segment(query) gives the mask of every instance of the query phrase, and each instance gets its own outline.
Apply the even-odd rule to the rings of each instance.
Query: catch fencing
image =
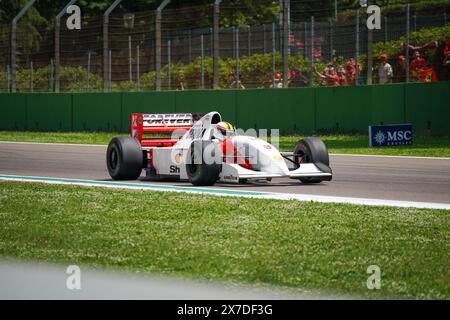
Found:
[[[329,64],[347,74],[346,85],[372,84],[378,82],[376,69],[380,52],[397,48],[398,54],[389,58],[394,68],[394,82],[411,82],[408,62],[403,71],[399,71],[398,56],[404,55],[406,60],[412,58],[411,52],[401,45],[423,46],[428,43],[414,43],[413,39],[420,39],[420,32],[427,29],[448,27],[448,19],[445,6],[433,12],[412,10],[408,4],[391,14],[382,14],[382,29],[370,31],[366,26],[367,13],[364,7],[337,8],[336,17],[323,16],[323,12],[295,11],[300,0],[282,1],[272,19],[248,13],[252,18],[249,24],[242,23],[241,10],[230,1],[212,1],[208,4],[175,6],[166,0],[155,10],[126,11],[121,5],[127,0],[111,1],[111,6],[100,16],[82,16],[80,31],[66,28],[66,7],[78,1],[68,1],[67,6],[63,7],[51,26],[34,25],[22,18],[15,24],[0,24],[0,92],[116,92],[203,89],[300,87],[330,85],[320,77]],[[362,70],[349,77],[352,67],[357,70],[359,65]],[[273,1],[261,0],[261,5],[273,5]],[[442,43],[438,43],[437,49],[441,50]]]

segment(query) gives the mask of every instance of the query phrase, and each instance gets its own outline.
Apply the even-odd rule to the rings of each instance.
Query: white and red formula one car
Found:
[[[190,181],[193,185],[200,186],[212,185],[217,182],[236,183],[243,183],[254,180],[264,180],[269,181],[273,178],[286,177],[299,180],[305,183],[316,183],[332,180],[332,172],[329,166],[329,156],[325,145],[320,139],[310,138],[299,141],[291,153],[283,153],[267,142],[252,136],[238,135],[230,124],[222,122],[221,115],[217,112],[211,112],[201,117],[195,114],[131,114],[131,137],[117,137],[112,139],[107,149],[107,166],[110,176],[115,180],[133,180],[138,178],[144,169],[150,179],[169,179]],[[172,133],[172,138],[147,138],[145,134]]]

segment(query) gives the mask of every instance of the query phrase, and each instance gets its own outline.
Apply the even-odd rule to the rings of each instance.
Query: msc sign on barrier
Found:
[[[372,147],[395,146],[408,145],[412,145],[413,139],[413,135],[412,124],[400,124],[398,125],[387,125],[369,126],[369,146]]]

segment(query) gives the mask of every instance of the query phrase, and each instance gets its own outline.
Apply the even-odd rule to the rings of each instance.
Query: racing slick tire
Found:
[[[107,168],[110,175],[114,180],[136,180],[141,174],[143,167],[143,153],[139,142],[135,138],[125,137],[115,137],[110,142],[107,149]]]
[[[190,161],[187,161],[186,166],[186,171],[189,181],[195,186],[213,186],[218,179],[221,172],[222,168],[221,164],[215,162],[210,164],[211,161],[206,161],[205,154],[205,148],[214,142],[208,141],[194,141],[191,145],[188,156]]]
[[[301,163],[313,163],[323,171],[332,173],[329,167],[329,156],[326,145],[321,139],[315,138],[307,138],[299,141],[295,147],[294,152],[294,161],[299,167]],[[307,184],[319,183],[325,180],[330,180],[329,178],[325,179],[321,178],[309,177],[304,178],[300,178],[300,182]]]

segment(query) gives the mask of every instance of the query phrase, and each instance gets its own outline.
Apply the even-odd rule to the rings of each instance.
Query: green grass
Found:
[[[0,131],[0,141],[32,142],[49,143],[59,143],[82,144],[108,144],[112,137],[119,136],[125,136],[126,134],[122,133],[86,132],[44,132],[10,131]]]
[[[450,295],[449,245],[450,241],[450,211],[396,208],[236,198],[173,193],[115,190],[93,188],[0,182],[0,256],[28,260],[75,264],[97,268],[161,274],[199,279],[209,279],[237,283],[287,287],[297,290],[313,290],[320,293],[347,294],[372,298],[391,298],[448,299]],[[370,291],[366,287],[368,265],[379,265],[382,274],[380,290]]]
[[[380,155],[409,156],[445,157],[450,157],[450,137],[418,136],[413,136],[413,145],[409,146],[389,147],[376,147],[372,148],[368,147],[368,136],[360,135],[342,135],[340,136],[317,136],[320,138],[326,143],[330,153],[355,154]],[[295,136],[285,136],[280,138],[280,149],[285,151],[287,150],[291,150],[297,141],[303,137]]]
[[[391,147],[383,148],[368,148],[368,136],[362,135],[337,135],[335,136],[317,136],[325,141],[330,153],[357,154],[382,155],[413,156],[450,157],[450,137],[415,136],[414,141],[412,146]],[[72,132],[68,133],[56,132],[22,132],[0,131],[0,141],[46,142],[53,143],[99,144],[108,144],[112,137],[117,136],[127,136],[123,133],[102,133]],[[307,136],[281,136],[279,145],[281,151],[292,151],[297,141]]]

